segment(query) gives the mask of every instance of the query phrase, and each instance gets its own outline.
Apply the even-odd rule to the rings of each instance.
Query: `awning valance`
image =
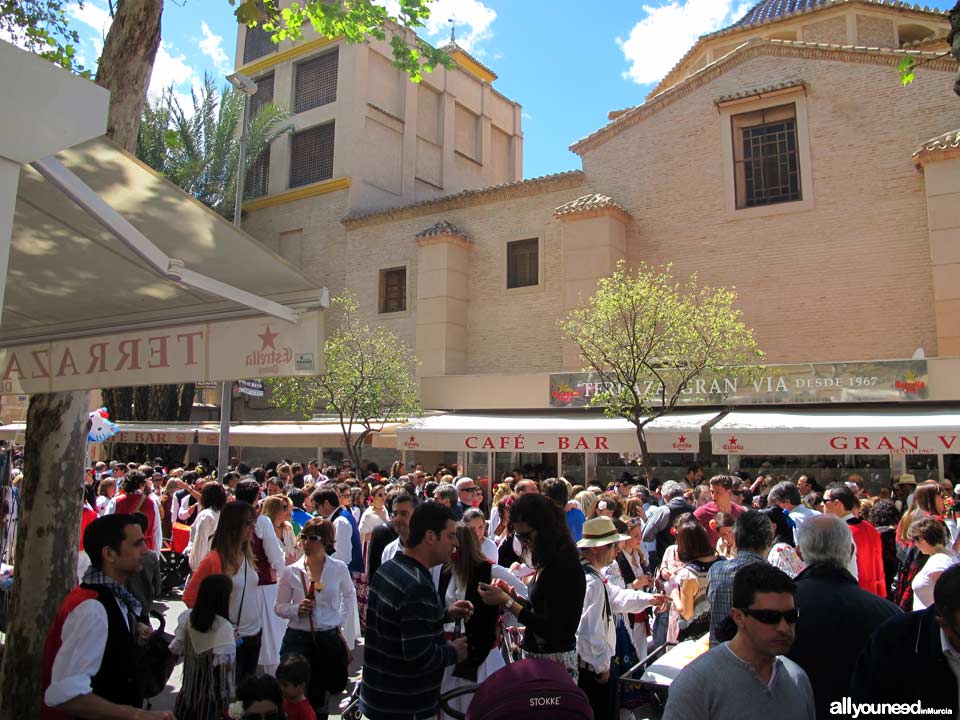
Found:
[[[397,428],[398,447],[407,450],[448,451],[552,452],[639,452],[635,425],[622,418],[611,418],[588,415],[472,415],[451,413],[427,417]],[[699,449],[699,435],[702,428],[716,416],[715,412],[702,413],[679,413],[659,418],[646,426],[647,447],[651,453],[696,453]]]
[[[339,448],[344,446],[341,426],[334,422],[307,422],[301,423],[277,421],[261,423],[243,423],[232,425],[230,432],[230,445],[236,447],[291,448]],[[215,423],[155,423],[119,422],[121,432],[109,441],[115,443],[195,445],[217,446],[219,441],[219,425]],[[373,432],[370,442],[375,447],[396,447],[395,424],[387,424],[381,433]],[[24,439],[26,423],[11,423],[0,427],[0,440],[22,443]]]
[[[749,411],[729,413],[711,428],[713,453],[727,455],[835,455],[960,453],[960,410],[904,412],[783,412]]]

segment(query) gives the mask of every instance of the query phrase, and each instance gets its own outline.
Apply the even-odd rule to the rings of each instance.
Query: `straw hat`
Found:
[[[915,475],[908,473],[904,473],[900,475],[900,476],[895,485],[917,485]]]
[[[629,540],[631,536],[622,534],[618,531],[612,519],[601,515],[584,523],[582,530],[582,539],[576,543],[578,548],[600,547],[614,543]]]

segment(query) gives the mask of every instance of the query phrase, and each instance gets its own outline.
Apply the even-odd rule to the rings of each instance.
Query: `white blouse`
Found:
[[[324,587],[315,594],[316,605],[312,613],[314,630],[320,631],[341,628],[349,648],[354,647],[359,631],[356,626],[357,608],[356,591],[347,565],[331,556],[327,556],[320,580]],[[303,631],[310,631],[310,616],[300,616],[298,610],[300,602],[305,598],[304,583],[309,587],[310,577],[305,565],[305,557],[284,569],[278,582],[277,597],[275,611],[278,616],[289,620],[288,628]]]
[[[516,591],[517,595],[525,599],[528,597],[528,587],[505,567],[493,563],[491,570],[491,583],[499,579],[504,581]],[[464,600],[466,596],[466,586],[461,585],[459,578],[455,574],[451,574],[451,578],[446,590],[444,601],[444,606],[448,607],[457,601]],[[445,632],[453,632],[456,624],[451,622],[444,625]],[[508,611],[509,620],[505,622],[509,625],[517,624],[513,614]]]
[[[913,610],[918,611],[930,607],[934,601],[933,593],[936,582],[940,574],[958,562],[957,556],[950,551],[932,553],[922,568],[913,579],[912,586],[914,592],[913,605]],[[931,578],[935,574],[937,578]]]
[[[388,524],[386,509],[382,511],[382,516],[377,513],[372,505],[365,509],[359,521],[359,533],[362,539],[374,531],[377,527]]]
[[[195,572],[202,561],[210,551],[213,537],[217,529],[219,518],[219,511],[212,508],[205,508],[200,513],[191,528],[189,541],[186,550],[191,570]]]
[[[241,637],[247,637],[255,635],[261,631],[260,610],[259,612],[260,595],[257,591],[258,585],[258,577],[256,569],[249,561],[245,560],[243,564],[237,572],[231,579],[233,587],[230,596],[229,611],[230,615],[228,619],[237,626],[238,632]]]

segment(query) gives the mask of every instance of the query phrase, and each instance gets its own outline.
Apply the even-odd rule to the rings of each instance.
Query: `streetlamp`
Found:
[[[241,209],[244,190],[245,175],[244,171],[247,139],[249,99],[257,92],[257,85],[253,80],[238,71],[225,77],[231,86],[243,94],[242,120],[238,154],[235,203],[233,223],[238,230],[241,226]],[[229,440],[232,411],[232,381],[224,381],[221,386],[221,404],[218,461],[218,477],[222,483],[229,466]]]

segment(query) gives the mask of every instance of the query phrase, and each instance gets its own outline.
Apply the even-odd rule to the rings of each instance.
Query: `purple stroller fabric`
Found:
[[[513,720],[518,717],[529,718],[548,718],[552,720],[593,720],[593,714],[585,693],[575,685],[566,670],[555,661],[529,658],[510,664],[488,677],[475,694],[466,713],[466,720]]]

